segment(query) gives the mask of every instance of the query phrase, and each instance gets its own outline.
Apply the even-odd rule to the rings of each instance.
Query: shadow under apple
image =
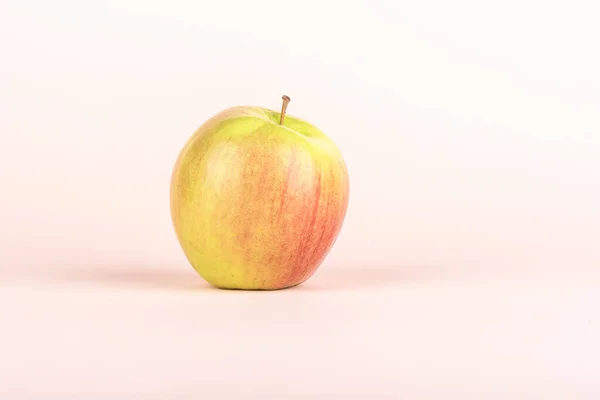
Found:
[[[56,269],[52,270],[52,278],[68,283],[73,283],[114,288],[121,288],[157,290],[192,291],[206,290],[229,291],[215,288],[206,283],[192,268],[187,266],[171,267],[132,265],[119,267],[114,265],[96,266]],[[278,291],[348,291],[369,288],[399,286],[422,282],[440,280],[448,278],[448,269],[422,266],[396,266],[334,267],[324,265],[309,279],[298,286]]]

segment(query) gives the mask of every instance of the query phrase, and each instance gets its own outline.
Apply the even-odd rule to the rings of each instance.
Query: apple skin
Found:
[[[225,289],[270,290],[289,288],[303,283],[315,273],[333,246],[341,229],[347,211],[349,196],[349,180],[347,168],[340,151],[330,138],[314,126],[298,118],[285,114],[284,123],[280,125],[280,113],[263,107],[238,106],[224,110],[201,125],[189,139],[179,154],[172,173],[170,194],[171,216],[177,238],[187,259],[201,277],[215,287]]]

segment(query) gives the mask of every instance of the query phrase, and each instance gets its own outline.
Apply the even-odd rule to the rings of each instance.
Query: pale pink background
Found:
[[[600,398],[600,339],[600,65],[598,13],[596,2],[507,1],[500,3],[468,1],[240,1],[1,1],[0,5],[0,399],[331,399]],[[172,165],[184,141],[204,120],[228,106],[246,104],[278,108],[283,93],[292,97],[288,112],[321,126],[340,146],[351,174],[351,200],[346,222],[337,243],[317,275],[297,290],[269,293],[210,291],[187,264],[173,234],[168,208],[168,187]]]

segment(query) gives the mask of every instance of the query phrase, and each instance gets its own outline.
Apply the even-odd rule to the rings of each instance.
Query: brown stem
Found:
[[[283,103],[282,105],[280,119],[279,124],[282,125],[284,120],[285,114],[287,107],[287,106],[290,101],[291,100],[289,96],[285,95],[282,96]]]

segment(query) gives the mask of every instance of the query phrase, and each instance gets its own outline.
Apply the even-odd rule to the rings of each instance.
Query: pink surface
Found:
[[[301,5],[271,0],[215,2],[38,2],[3,2],[0,11],[0,399],[231,399],[235,398],[286,399],[438,399],[493,398],[599,399],[600,221],[600,62],[596,40],[600,33],[591,4],[563,7],[511,1],[496,9],[487,2],[390,2],[357,1],[346,4],[342,13],[336,2],[304,1]],[[169,215],[169,179],[176,156],[188,137],[204,120],[230,105],[247,104],[278,108],[282,93],[293,98],[287,112],[316,124],[339,145],[349,167],[351,192],[347,217],[337,242],[315,277],[295,290],[264,294],[209,290],[186,262],[173,231]]]

